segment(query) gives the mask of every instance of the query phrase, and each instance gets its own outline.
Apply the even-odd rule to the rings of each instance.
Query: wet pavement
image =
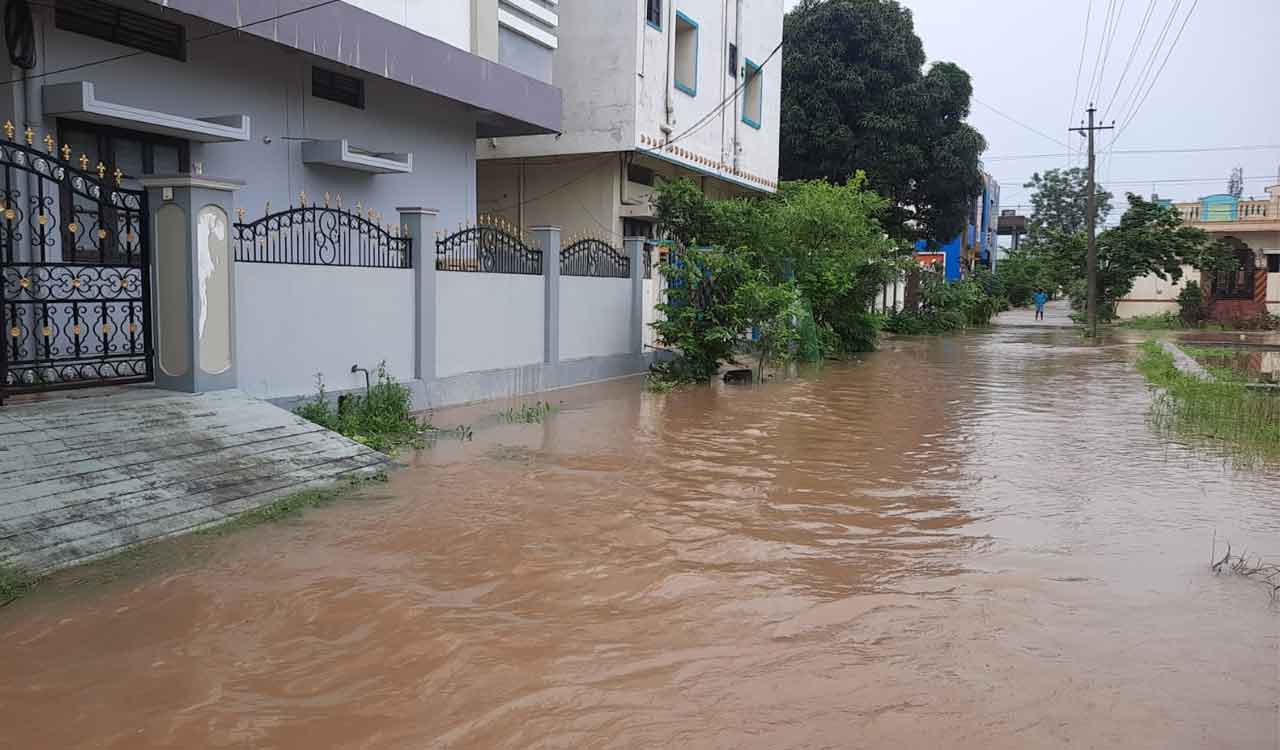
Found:
[[[1014,328],[964,336],[895,341],[862,362],[834,366],[764,386],[642,395],[635,380],[553,394],[563,404],[541,424],[484,427],[472,443],[440,443],[362,497],[223,539],[196,562],[176,560],[95,588],[55,585],[0,611],[0,748],[687,748],[1276,748],[1280,743],[1280,612],[1255,582],[1210,574],[1211,544],[1280,558],[1280,468],[1238,466],[1212,447],[1173,444],[1146,425],[1149,398],[1127,342],[1085,346],[1074,332]],[[501,405],[436,416],[439,423],[492,415]]]

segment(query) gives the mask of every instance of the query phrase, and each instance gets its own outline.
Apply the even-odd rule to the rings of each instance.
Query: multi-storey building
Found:
[[[654,211],[650,199],[655,181],[680,176],[695,178],[709,196],[774,192],[777,181],[781,87],[782,0],[593,0],[559,5],[558,44],[553,53],[552,78],[565,94],[563,133],[555,135],[482,138],[477,146],[479,211],[500,216],[522,228],[548,223],[560,225],[566,234],[592,234],[617,242],[623,236],[653,236]]]
[[[956,281],[966,276],[979,266],[994,270],[997,262],[1000,192],[999,184],[991,175],[982,172],[982,191],[972,199],[968,213],[966,227],[959,235],[946,242],[916,241],[916,253],[921,263],[931,267],[941,262],[947,280]]]
[[[187,389],[237,386],[255,395],[282,397],[309,392],[317,372],[334,388],[362,385],[351,364],[385,361],[391,377],[406,381],[432,377],[423,364],[435,333],[412,313],[431,297],[414,272],[434,265],[435,249],[428,236],[402,241],[410,220],[453,227],[476,216],[476,144],[489,139],[559,133],[563,128],[561,91],[550,84],[559,26],[555,0],[10,0],[4,18],[9,67],[0,94],[0,169],[5,180],[0,198],[0,311],[4,312],[0,388],[13,390],[153,379]]]

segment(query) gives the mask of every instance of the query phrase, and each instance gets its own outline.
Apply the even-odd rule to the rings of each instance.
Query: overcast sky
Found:
[[[952,61],[972,75],[975,99],[969,120],[987,137],[986,167],[1001,183],[1003,208],[1025,204],[1028,191],[1020,186],[1033,171],[1067,165],[1067,156],[1012,160],[1003,157],[1067,152],[1061,143],[1079,144],[1080,137],[1065,130],[1082,119],[1109,5],[1116,10],[1115,34],[1100,74],[1098,107],[1104,110],[1121,77],[1148,8],[1153,9],[1145,33],[1106,119],[1123,125],[1133,99],[1132,91],[1171,12],[1177,10],[1147,80],[1149,84],[1191,8],[1195,6],[1181,37],[1145,101],[1116,141],[1115,149],[1177,149],[1280,144],[1280,82],[1274,60],[1280,45],[1280,0],[1093,0],[1076,113],[1070,113],[1090,0],[902,0],[911,9],[929,61]],[[1114,154],[1099,158],[1099,179],[1118,197],[1128,191],[1186,200],[1224,191],[1231,167],[1244,167],[1245,195],[1263,195],[1263,187],[1280,182],[1280,146],[1262,150],[1159,154]],[[998,115],[978,100],[1044,134],[1038,134]],[[1099,135],[1102,148],[1110,145],[1112,133]],[[790,10],[799,0],[784,0]]]

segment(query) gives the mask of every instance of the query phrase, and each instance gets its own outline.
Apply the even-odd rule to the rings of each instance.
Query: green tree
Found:
[[[1116,302],[1131,291],[1135,279],[1152,274],[1172,283],[1182,279],[1184,266],[1208,271],[1229,270],[1237,263],[1229,247],[1210,238],[1203,230],[1182,223],[1177,210],[1130,193],[1127,197],[1129,205],[1117,226],[1098,235],[1098,277],[1100,318],[1113,319]],[[1079,308],[1085,291],[1083,283],[1087,260],[1087,244],[1082,233],[1068,237],[1058,236],[1053,242],[1065,255],[1075,274],[1081,281],[1074,286],[1073,305]]]
[[[1032,213],[1028,227],[1028,241],[1034,244],[1046,241],[1054,235],[1072,235],[1085,232],[1087,225],[1087,171],[1082,168],[1048,169],[1043,174],[1035,173],[1022,187],[1032,189],[1031,198]],[[1097,217],[1096,226],[1102,226],[1112,209],[1111,200],[1113,196],[1100,185],[1094,185],[1098,195]]]
[[[986,146],[981,134],[966,123],[972,91],[969,75],[953,63],[934,63],[925,71],[926,54],[914,28],[911,12],[894,0],[803,0],[784,20],[781,162],[783,179],[823,179],[841,183],[861,169],[867,174],[867,186],[889,201],[882,220],[886,231],[897,239],[953,237],[963,231],[971,199],[981,191],[979,156]]]

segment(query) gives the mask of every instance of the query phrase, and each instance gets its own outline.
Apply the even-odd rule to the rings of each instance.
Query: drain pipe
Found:
[[[350,371],[353,375],[358,372],[363,372],[366,383],[366,399],[370,398],[371,392],[370,372],[367,369],[359,367],[359,364],[353,364]]]
[[[741,107],[741,94],[745,89],[745,67],[743,63],[745,56],[742,44],[742,16],[743,0],[736,0],[735,17],[735,45],[738,52],[738,77],[734,80],[738,82],[734,90],[733,125],[733,165],[735,172],[740,168],[740,158],[741,148],[740,143]]]
[[[664,104],[665,108],[663,122],[660,128],[669,141],[673,128],[673,119],[674,109],[672,71],[675,52],[674,48],[675,32],[675,13],[674,2],[668,2],[666,9],[666,29],[665,33],[667,41],[666,54]]]

